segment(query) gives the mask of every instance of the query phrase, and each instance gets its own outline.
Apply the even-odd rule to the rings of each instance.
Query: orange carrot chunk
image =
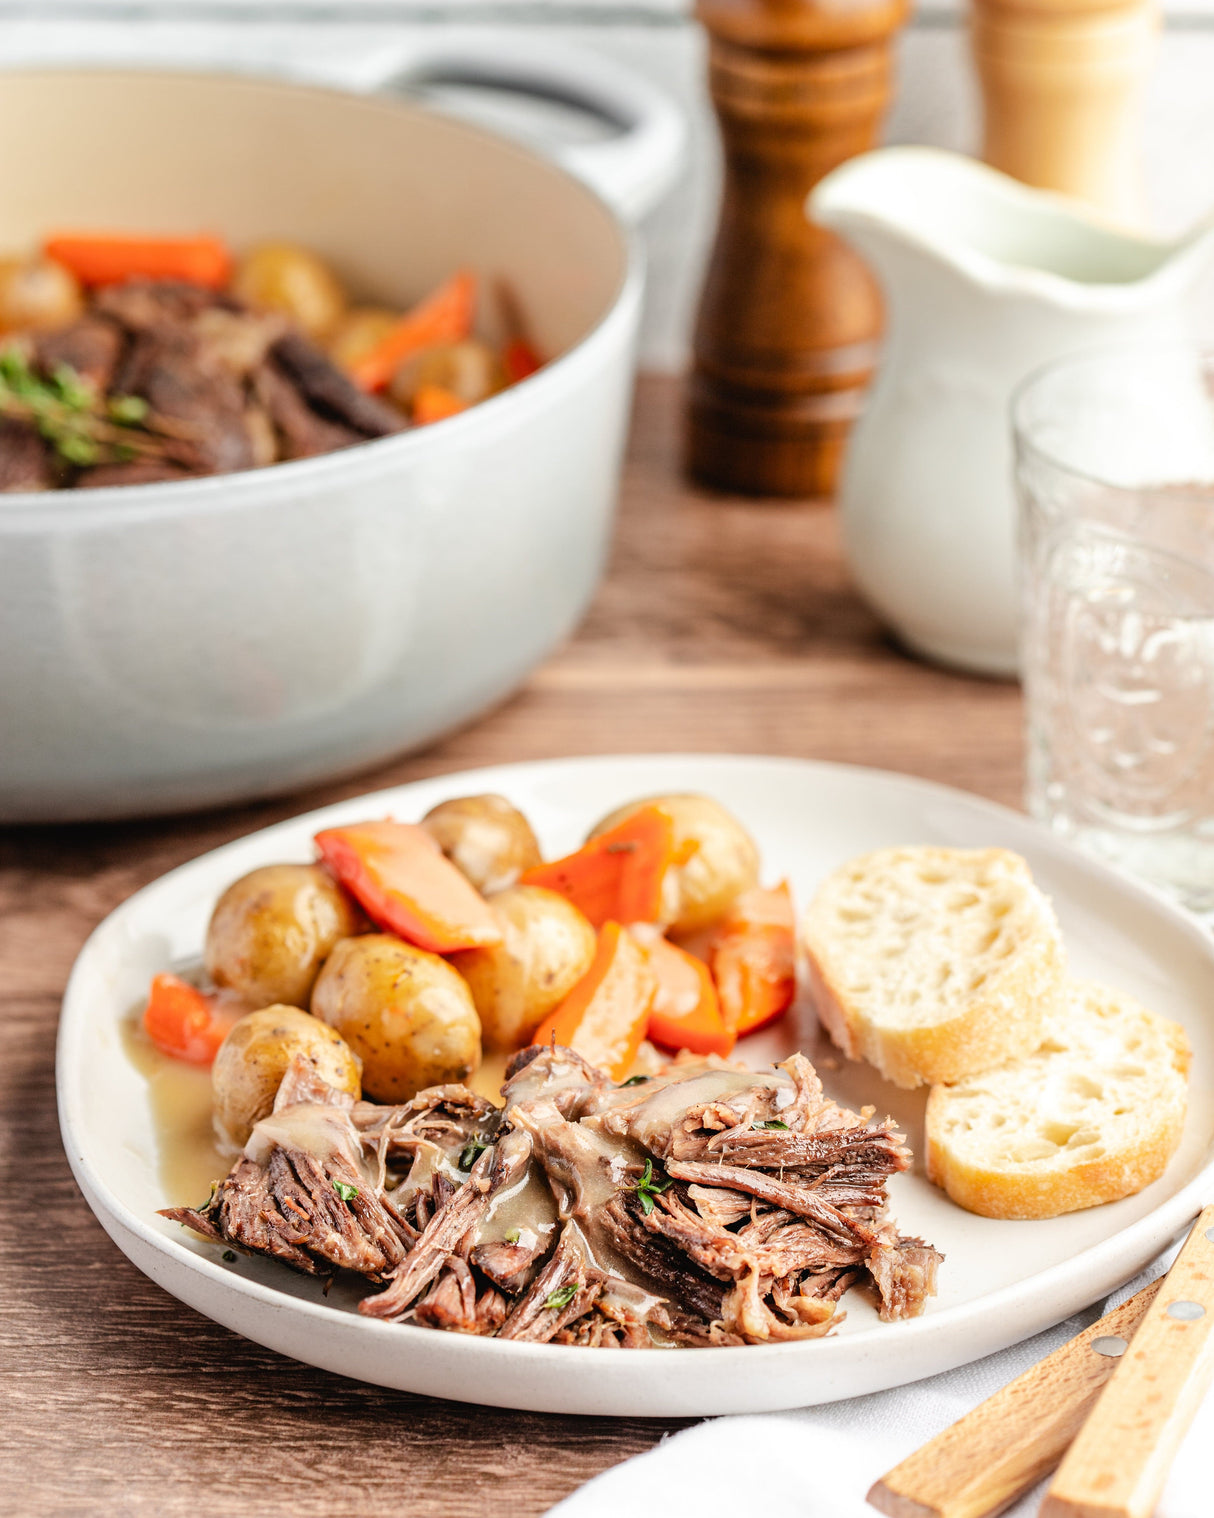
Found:
[[[428,831],[419,826],[384,820],[324,830],[314,840],[323,860],[376,924],[422,949],[441,954],[463,949],[495,945],[501,941],[501,930],[489,905],[458,868],[447,859]]]
[[[576,1051],[594,1065],[607,1070],[616,1081],[625,1078],[646,1031],[657,984],[643,951],[618,922],[607,922],[600,930],[595,958],[586,974],[535,1032],[533,1043],[547,1045],[554,1036],[557,1043]]]
[[[525,338],[515,337],[506,344],[502,352],[502,362],[509,384],[515,384],[538,371],[542,366],[542,361],[536,351]]]
[[[170,1057],[201,1066],[210,1066],[227,1033],[240,1014],[240,1008],[221,1005],[213,998],[175,975],[163,972],[153,978],[143,1020],[144,1029],[156,1048]]]
[[[734,1033],[726,1027],[721,1014],[717,992],[708,966],[701,960],[662,937],[643,945],[649,967],[656,977],[657,988],[649,1017],[647,1036],[654,1043],[671,1050],[686,1049],[696,1053],[715,1053],[727,1057],[736,1042]]]
[[[424,383],[418,386],[413,398],[411,418],[415,425],[425,425],[448,418],[468,409],[470,403],[441,385]]]
[[[741,1038],[782,1017],[794,1000],[796,988],[794,912],[787,881],[773,889],[755,888],[741,895],[716,933],[709,961],[717,989],[724,1023]]]
[[[214,236],[161,237],[99,232],[95,233],[59,233],[46,238],[42,247],[46,257],[69,268],[84,285],[99,286],[121,282],[134,277],[179,280],[214,289],[225,287],[232,273],[232,258],[226,243]]]
[[[469,271],[459,271],[406,313],[371,347],[348,365],[348,372],[358,385],[369,392],[383,389],[404,360],[429,347],[465,340],[471,334],[476,302],[476,278]]]
[[[588,841],[580,850],[563,858],[536,866],[523,873],[521,883],[549,888],[578,907],[597,928],[610,920],[626,923],[658,921],[661,915],[663,878],[673,858],[673,826],[668,815],[655,806],[639,808],[616,827]]]

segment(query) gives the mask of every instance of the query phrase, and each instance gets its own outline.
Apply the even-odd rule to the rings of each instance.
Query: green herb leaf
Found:
[[[558,1310],[563,1308],[569,1304],[577,1294],[578,1288],[576,1284],[570,1283],[553,1291],[546,1299],[544,1303],[544,1309]]]
[[[756,1122],[751,1126],[755,1129],[764,1130],[774,1130],[791,1131],[788,1124],[779,1119]]]
[[[473,1139],[466,1144],[461,1152],[459,1159],[459,1168],[463,1171],[470,1171],[478,1158],[488,1146],[483,1142],[477,1139]]]
[[[111,398],[108,405],[109,415],[115,421],[122,424],[137,424],[146,419],[150,406],[145,398],[134,395],[118,395]]]
[[[337,1194],[342,1201],[348,1204],[360,1194],[356,1186],[336,1180],[332,1184]]]
[[[622,1087],[629,1087],[650,1081],[651,1077],[643,1074],[639,1074],[631,1077],[620,1083]]]
[[[236,1253],[230,1249],[224,1251],[221,1258],[225,1263],[233,1263],[236,1261],[237,1257]]]
[[[515,1228],[508,1231],[505,1236],[506,1243],[516,1244],[520,1241],[521,1232],[519,1228]]]
[[[57,365],[48,386],[71,411],[84,411],[90,407],[94,399],[93,387],[86,383],[75,369],[68,364]]]
[[[647,1216],[653,1211],[654,1197],[668,1189],[672,1183],[670,1178],[655,1174],[652,1161],[647,1157],[642,1175],[632,1188],[635,1192],[643,1214]]]
[[[120,396],[109,399],[69,365],[59,365],[49,377],[37,372],[19,342],[0,346],[0,415],[34,428],[55,450],[62,460],[79,467],[140,457],[167,457],[166,446],[155,433],[141,426],[152,414],[143,397]]]
[[[84,467],[97,462],[99,452],[97,444],[93,440],[81,433],[65,433],[52,439],[58,451],[64,459],[73,464]]]

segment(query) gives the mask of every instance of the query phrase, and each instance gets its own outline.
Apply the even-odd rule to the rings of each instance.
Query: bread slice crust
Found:
[[[801,923],[812,1005],[829,1036],[850,1059],[870,1061],[887,1079],[902,1087],[949,1083],[1031,1051],[1041,1042],[1048,1017],[1061,994],[1066,963],[1061,936],[1050,902],[1034,883],[1026,861],[1004,849],[966,850],[932,846],[910,846],[876,851],[851,861],[823,882]]]
[[[926,1115],[927,1176],[964,1209],[996,1219],[1042,1219],[1110,1202],[1138,1192],[1161,1176],[1179,1144],[1186,1116],[1189,1046],[1182,1028],[1115,992],[1090,983],[1071,983],[1041,1048],[1025,1059],[1008,1063],[954,1086],[938,1086],[930,1093]]]

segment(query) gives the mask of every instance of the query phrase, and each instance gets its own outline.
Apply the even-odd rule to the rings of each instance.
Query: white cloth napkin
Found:
[[[700,1518],[709,1513],[780,1514],[784,1518],[875,1518],[864,1497],[873,1482],[929,1439],[1168,1268],[1179,1246],[1174,1246],[1143,1273],[1101,1304],[1001,1353],[905,1387],[837,1403],[783,1413],[718,1418],[666,1437],[657,1447],[598,1476],[550,1511],[549,1518]],[[1210,1478],[1214,1431],[1214,1393],[1199,1410],[1170,1475],[1155,1518],[1209,1518],[1214,1509]],[[1007,1518],[1033,1518],[1047,1482],[1009,1509]]]

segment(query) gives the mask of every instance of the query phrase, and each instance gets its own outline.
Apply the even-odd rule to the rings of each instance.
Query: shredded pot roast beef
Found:
[[[10,335],[0,355],[0,491],[98,487],[219,474],[325,453],[402,430],[408,425],[400,411],[364,392],[313,343],[280,314],[252,311],[232,296],[185,283],[136,279],[95,292],[83,317],[59,330]]]
[[[257,1124],[240,1158],[204,1207],[163,1213],[212,1239],[275,1257],[310,1274],[356,1271],[378,1288],[359,1304],[365,1316],[512,1339],[596,1346],[755,1344],[821,1336],[840,1320],[839,1299],[853,1284],[868,1282],[886,1319],[916,1316],[934,1292],[940,1253],[921,1240],[901,1236],[886,1211],[886,1181],[910,1164],[900,1133],[830,1102],[809,1062],[799,1054],[763,1074],[712,1057],[676,1060],[660,1075],[619,1086],[568,1049],[531,1047],[512,1061],[500,1109],[459,1085],[434,1087],[396,1108],[351,1100],[319,1082],[302,1056],[286,1073],[272,1115]]]

